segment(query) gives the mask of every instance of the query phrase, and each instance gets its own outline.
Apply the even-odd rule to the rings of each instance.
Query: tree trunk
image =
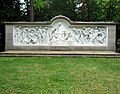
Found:
[[[109,12],[108,16],[110,17],[108,17],[110,22],[112,20],[112,16],[111,12],[112,8],[112,0],[110,0],[109,3]]]
[[[82,0],[82,5],[83,3],[82,8],[82,20],[85,20],[85,0]]]
[[[91,21],[91,15],[92,17],[91,13],[92,14],[91,8],[92,10],[91,1],[92,0],[89,0],[88,3],[88,21]]]
[[[34,5],[33,0],[30,0],[30,21],[33,22],[34,20]]]

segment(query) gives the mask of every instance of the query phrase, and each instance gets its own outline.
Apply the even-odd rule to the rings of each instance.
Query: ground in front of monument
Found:
[[[0,57],[0,94],[51,94],[119,94],[120,92],[120,74],[119,76],[120,70],[120,58],[93,58],[85,57],[87,58],[79,57]]]

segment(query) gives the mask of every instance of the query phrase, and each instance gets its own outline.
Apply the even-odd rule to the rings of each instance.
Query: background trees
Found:
[[[64,15],[68,17],[72,20],[89,21],[119,21],[120,17],[120,13],[117,11],[120,11],[120,0],[36,0],[34,6],[36,7],[37,5],[37,8],[35,8],[35,20],[49,20],[53,17],[57,15]],[[82,6],[77,7],[83,2],[81,1],[85,1],[85,19],[83,19],[82,14],[83,14],[82,10]],[[39,4],[36,4],[37,3]]]
[[[18,0],[0,0],[0,21],[10,21],[21,20],[21,16],[22,16],[20,8],[20,1]]]
[[[30,1],[35,1],[32,3],[34,6],[34,13],[31,13],[33,15],[34,15],[35,20],[49,20],[53,17],[57,15],[63,15],[68,17],[72,20],[89,21],[120,21],[120,4],[120,0],[24,0],[26,2],[22,3],[21,4],[20,0],[0,0],[0,21],[5,21],[5,20],[9,21],[13,21],[30,20],[30,6]],[[82,14],[83,14],[82,9],[83,4],[81,3],[84,1],[85,1],[85,9],[84,13],[85,19],[83,19]],[[23,6],[24,4],[24,8]]]
[[[120,22],[120,0],[23,0],[26,1],[21,3],[20,0],[0,0],[0,23],[2,23],[4,21],[30,21],[30,17],[33,16],[34,16],[34,19],[32,20],[39,21],[45,21],[49,20],[53,17],[58,15],[62,15],[66,16],[72,20],[87,21],[111,21]],[[118,26],[117,35],[117,40],[120,39],[120,26]],[[31,12],[30,3],[30,1],[34,1],[31,3],[34,7],[34,12]],[[85,1],[85,5],[84,3],[85,9],[83,6],[83,1]],[[120,48],[120,41],[118,46],[117,44],[117,47]],[[84,13],[83,11],[84,9]]]

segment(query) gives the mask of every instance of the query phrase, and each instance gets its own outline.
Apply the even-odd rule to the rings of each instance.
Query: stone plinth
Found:
[[[57,16],[50,20],[52,21],[42,22],[5,22],[6,26],[6,32],[5,30],[6,36],[6,42],[5,49],[8,50],[86,50],[105,51],[115,51],[116,49],[115,45],[116,41],[116,23],[112,22],[86,22],[72,21],[68,18],[64,16]]]

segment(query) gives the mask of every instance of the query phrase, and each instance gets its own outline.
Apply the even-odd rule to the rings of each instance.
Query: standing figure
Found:
[[[34,44],[38,43],[37,42],[37,34],[36,34],[34,29],[30,29],[32,30],[29,30],[28,39],[29,37],[29,43]]]
[[[22,30],[20,29],[22,29],[20,25],[19,27],[17,27],[15,32],[14,35],[15,39],[15,43],[17,43],[17,44],[21,42],[22,38]]]
[[[41,27],[36,27],[36,30],[38,34],[37,38],[39,43],[41,43],[42,35],[42,27],[40,26]]]
[[[59,27],[58,25],[58,34],[59,38],[58,36],[59,39],[57,39],[62,41],[66,39],[66,30],[64,26],[60,23],[58,23]]]

